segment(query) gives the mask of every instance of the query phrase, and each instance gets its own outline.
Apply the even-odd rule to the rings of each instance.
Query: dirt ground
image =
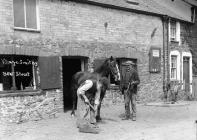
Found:
[[[197,120],[197,102],[187,102],[189,105],[177,106],[164,107],[158,106],[146,106],[141,104],[137,106],[137,120],[138,121],[134,122],[130,120],[125,121],[121,120],[121,117],[124,113],[124,104],[112,105],[107,107],[103,107],[101,113],[102,113],[103,121],[99,125],[102,131],[98,134],[79,133],[76,127],[75,122],[75,118],[70,117],[70,111],[63,113],[59,114],[57,118],[50,119],[38,121],[33,121],[20,124],[1,124],[0,131],[0,140],[197,140],[197,134],[196,125],[195,121]]]

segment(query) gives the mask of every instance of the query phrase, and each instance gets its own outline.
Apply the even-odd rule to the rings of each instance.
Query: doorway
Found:
[[[190,58],[188,57],[183,57],[183,78],[185,89],[186,92],[190,92],[190,71],[189,62]]]
[[[78,58],[62,57],[62,67],[63,83],[63,98],[64,112],[65,112],[72,108],[72,95],[70,91],[71,81],[72,77],[76,72],[81,71],[81,60],[82,59]]]

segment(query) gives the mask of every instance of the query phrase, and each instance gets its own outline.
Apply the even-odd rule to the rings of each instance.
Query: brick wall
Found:
[[[90,62],[99,57],[107,57],[111,55],[116,57],[137,58],[138,69],[141,82],[138,95],[139,97],[139,101],[144,102],[160,100],[163,93],[162,83],[163,85],[163,58],[161,61],[161,72],[156,74],[149,73],[149,63],[148,54],[151,46],[161,48],[163,55],[163,31],[162,20],[158,17],[127,12],[108,8],[104,8],[96,6],[71,2],[61,2],[57,0],[49,1],[51,0],[40,0],[39,4],[40,24],[41,32],[31,32],[15,30],[13,28],[12,0],[4,1],[5,0],[0,0],[0,11],[4,11],[7,15],[0,13],[2,20],[0,20],[0,48],[4,51],[0,51],[1,54],[7,53],[12,54],[21,54],[41,56],[46,55],[73,56],[86,56],[90,58]],[[10,8],[5,8],[5,4]],[[6,52],[11,49],[13,51]],[[15,99],[19,101],[19,98]]]
[[[41,29],[44,36],[49,36],[61,38],[68,41],[74,40],[89,41],[110,42],[140,44],[150,44],[150,36],[154,28],[159,28],[158,29],[151,43],[152,45],[156,44],[157,45],[161,43],[160,36],[163,32],[160,30],[161,26],[161,21],[156,18],[151,16],[147,16],[115,10],[109,9],[83,4],[79,4],[71,2],[59,2],[56,0],[52,2],[44,1],[46,0],[40,0],[40,13]]]
[[[197,42],[197,18],[195,18],[195,22],[191,27],[191,31],[190,29],[191,33],[191,41],[190,46],[192,51],[193,63],[193,74],[196,75],[197,75],[197,48],[196,50]]]
[[[192,47],[192,42],[195,41],[193,37],[192,39],[192,26],[194,25],[183,22],[181,22],[180,25],[180,35],[181,41],[180,45],[179,42],[170,42],[169,45],[171,51],[172,51],[176,50],[180,52],[180,57],[182,58],[183,52],[190,52],[193,54],[192,58],[194,56],[195,52],[193,51],[195,51]],[[178,98],[183,100],[187,100],[191,98],[191,94],[190,96],[187,92],[185,92],[184,86],[179,90],[178,97]],[[183,61],[181,58],[180,63],[181,63],[180,70],[180,79],[184,78],[183,77],[183,73],[184,73],[182,69],[183,63]],[[182,80],[178,82],[183,82]],[[192,67],[193,69],[194,71],[194,67]],[[180,84],[184,85],[183,83]],[[192,64],[193,66],[195,65],[193,64]]]
[[[8,1],[0,0],[0,42],[4,42],[7,38],[9,35],[13,34],[13,29],[12,31],[13,23],[13,19],[12,4],[12,0],[6,0]]]
[[[107,56],[112,55],[119,57],[138,58],[138,68],[140,76],[141,82],[139,95],[143,100],[148,101],[157,100],[162,93],[162,69],[160,74],[150,74],[149,71],[148,53],[151,46],[162,48],[163,44],[163,36],[162,23],[161,19],[157,17],[149,16],[121,11],[83,4],[79,4],[71,2],[62,2],[55,1],[50,3],[50,9],[46,9],[46,1],[40,1],[41,28],[43,37],[47,35],[60,39],[64,38],[64,41],[77,42],[77,47],[83,47],[90,51],[90,59],[94,59],[103,55]],[[154,30],[156,30],[154,35],[153,32]],[[74,45],[70,46],[73,47]]]

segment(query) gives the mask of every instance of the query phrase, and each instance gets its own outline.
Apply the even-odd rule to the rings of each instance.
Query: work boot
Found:
[[[123,116],[125,117],[121,119],[123,120],[129,120],[131,118],[128,116]]]
[[[91,128],[99,128],[99,127],[96,123],[92,123],[90,124]]]

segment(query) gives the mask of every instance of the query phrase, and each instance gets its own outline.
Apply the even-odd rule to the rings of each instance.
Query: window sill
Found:
[[[175,78],[171,78],[170,81],[179,81]]]
[[[41,31],[37,29],[25,28],[17,27],[13,27],[14,30],[23,31],[31,32],[40,33]]]
[[[174,44],[179,44],[179,41],[171,40],[170,42]]]
[[[110,85],[110,89],[113,90],[119,90],[119,85],[111,84]]]
[[[30,96],[43,95],[44,93],[46,93],[41,90],[24,90],[22,91],[1,91],[0,94],[0,98],[7,97],[15,97]]]

